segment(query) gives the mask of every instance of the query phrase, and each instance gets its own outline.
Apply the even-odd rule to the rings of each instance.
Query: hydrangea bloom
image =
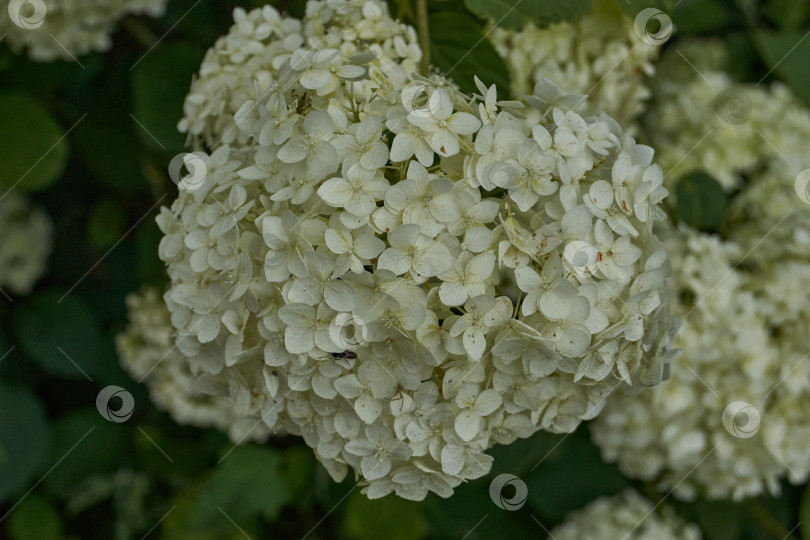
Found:
[[[552,79],[568,94],[587,94],[590,98],[577,110],[583,114],[597,114],[604,111],[620,122],[628,121],[641,113],[650,94],[643,77],[652,75],[659,48],[644,41],[635,33],[632,19],[622,13],[613,0],[598,0],[593,2],[591,12],[576,21],[556,23],[544,28],[538,28],[531,22],[519,31],[494,26],[487,36],[509,67],[512,90],[516,97],[531,93],[535,84],[544,78]]]
[[[66,60],[95,51],[107,51],[111,45],[111,35],[117,22],[128,14],[146,14],[153,17],[164,15],[166,0],[27,0],[0,0],[0,35],[4,35],[13,49],[26,48],[31,59],[47,62],[62,59]],[[10,12],[19,15],[17,21],[12,21]]]
[[[695,524],[686,524],[670,508],[664,507],[656,510],[652,503],[634,491],[628,489],[624,493],[609,497],[602,497],[590,503],[583,508],[572,513],[564,523],[554,528],[548,538],[556,540],[593,540],[612,539],[645,540],[651,539],[662,540],[699,540],[703,537],[700,530]]]
[[[669,164],[684,158],[677,171],[704,169],[716,176],[727,190],[737,187],[729,205],[723,240],[685,228],[671,231],[667,243],[673,258],[681,263],[672,280],[673,312],[684,319],[679,341],[685,352],[676,362],[672,381],[631,401],[612,399],[591,430],[606,459],[617,460],[627,475],[645,479],[659,478],[668,486],[679,484],[676,494],[684,499],[703,492],[713,498],[744,498],[778,490],[781,477],[802,484],[810,474],[810,460],[804,442],[810,434],[810,373],[806,353],[807,292],[810,288],[810,206],[794,189],[798,173],[810,167],[805,145],[810,133],[810,112],[780,84],[764,90],[748,85],[734,85],[726,73],[715,71],[723,59],[723,48],[697,41],[683,46],[684,57],[700,59],[695,66],[703,77],[680,58],[665,59],[668,77],[657,82],[666,98],[651,112],[649,122],[666,130],[656,131]],[[735,425],[723,420],[724,410],[736,401],[751,404],[759,415],[747,437],[734,436]],[[694,148],[688,156],[676,156],[679,149]],[[713,131],[702,144],[695,145],[712,127]],[[733,421],[746,425],[745,414]]]
[[[420,55],[412,29],[389,18],[385,4],[377,1],[311,1],[302,21],[281,16],[271,7],[235,12],[236,26],[208,53],[187,101],[180,127],[208,149],[194,154],[208,173],[198,182],[181,181],[179,198],[157,218],[164,236],[159,249],[173,283],[165,296],[179,349],[196,369],[210,377],[227,376],[231,384],[219,399],[250,399],[241,410],[271,430],[301,435],[336,480],[351,468],[361,477],[369,498],[392,493],[420,500],[430,491],[447,497],[460,482],[485,475],[491,467],[487,447],[528,436],[539,429],[566,433],[601,410],[605,396],[620,386],[630,393],[661,381],[668,358],[669,319],[665,281],[670,269],[666,253],[651,228],[663,214],[657,204],[667,194],[651,148],[639,145],[608,116],[586,117],[544,100],[561,89],[546,79],[532,101],[543,120],[530,126],[511,110],[523,104],[497,101],[497,89],[478,83],[480,95],[465,96],[443,77],[411,75]],[[230,368],[238,368],[240,379],[226,375]]]
[[[767,275],[753,274],[734,268],[745,254],[738,244],[684,228],[672,232],[666,242],[672,258],[680,261],[671,282],[673,312],[684,318],[679,334],[683,354],[674,361],[672,380],[631,400],[610,398],[603,414],[592,423],[592,433],[605,458],[618,463],[624,473],[633,478],[660,479],[667,488],[675,487],[675,495],[688,500],[700,492],[714,498],[739,498],[779,492],[779,479],[787,474],[790,482],[804,483],[810,471],[810,461],[804,447],[808,426],[807,406],[810,389],[810,367],[806,361],[805,333],[797,322],[808,315],[790,311],[781,323],[777,317],[785,307],[775,289],[783,288]],[[761,417],[749,426],[746,414],[732,420],[723,417],[727,406],[740,401],[754,406]],[[806,266],[800,271],[794,268],[780,270],[788,280],[800,274],[807,285],[810,267]],[[792,290],[797,283],[788,281],[784,288]]]
[[[46,214],[33,208],[25,197],[12,192],[0,193],[0,288],[5,288],[19,295],[28,294],[34,284],[45,272],[47,260],[52,248],[52,223]]]
[[[783,169],[773,173],[780,177],[786,172],[780,162],[786,160],[794,166],[807,160],[803,145],[810,133],[810,123],[807,112],[786,87],[777,82],[768,87],[737,83],[722,69],[726,53],[722,46],[714,42],[695,41],[679,46],[680,54],[666,54],[660,63],[660,71],[668,76],[654,79],[655,101],[645,116],[645,123],[651,144],[659,151],[658,159],[666,175],[668,184],[693,171],[702,170],[710,174],[728,191],[741,188],[747,175],[759,175],[763,168],[775,166]],[[801,168],[787,174],[792,179]],[[694,64],[694,68],[685,62],[684,57]]]
[[[144,287],[140,292],[128,295],[126,299],[129,322],[128,328],[116,337],[116,345],[121,365],[134,378],[148,385],[152,401],[160,408],[168,411],[176,422],[201,427],[215,427],[227,433],[234,442],[246,440],[262,440],[266,437],[268,430],[249,422],[239,408],[239,402],[219,399],[218,395],[229,390],[220,386],[229,384],[225,377],[216,377],[203,373],[195,373],[191,361],[176,350],[172,337],[173,331],[168,310],[158,290],[152,287]],[[231,375],[237,376],[231,367]]]

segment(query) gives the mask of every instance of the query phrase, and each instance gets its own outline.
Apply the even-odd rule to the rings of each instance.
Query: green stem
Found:
[[[798,540],[798,538],[785,529],[768,511],[762,503],[756,499],[752,499],[747,502],[745,506],[762,528],[762,529],[770,534],[775,538],[779,538],[783,540]]]
[[[420,64],[420,74],[425,77],[429,75],[430,61],[430,42],[429,27],[427,5],[427,0],[416,0],[417,30],[418,30],[419,42],[422,53]]]
[[[144,23],[134,17],[126,17],[123,21],[124,28],[144,47],[151,47],[158,39]]]

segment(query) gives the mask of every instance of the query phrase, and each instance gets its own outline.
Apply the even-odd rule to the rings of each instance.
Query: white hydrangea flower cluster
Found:
[[[705,169],[733,193],[724,229],[726,241],[688,229],[672,230],[667,243],[672,257],[681,263],[673,278],[674,314],[685,319],[679,342],[685,352],[676,362],[672,381],[630,401],[610,400],[605,412],[593,425],[594,437],[607,459],[618,461],[626,475],[648,480],[658,478],[667,486],[679,485],[676,494],[688,500],[701,492],[712,498],[742,498],[778,492],[781,477],[800,484],[810,476],[810,461],[805,442],[810,435],[810,372],[806,345],[810,275],[810,203],[797,192],[798,174],[810,167],[805,143],[810,137],[810,112],[781,84],[762,90],[749,85],[735,85],[727,74],[716,70],[725,55],[723,47],[711,42],[685,43],[681,50],[685,57],[698,60],[694,68],[678,57],[663,60],[668,76],[657,82],[662,98],[647,119],[664,152],[664,164],[682,161],[676,172]],[[728,412],[725,426],[723,412],[734,402],[750,404],[759,415],[752,425]],[[737,420],[751,433],[740,431]],[[695,144],[713,129],[701,144]]]
[[[788,89],[779,83],[766,87],[737,83],[721,69],[725,59],[725,49],[715,41],[686,42],[679,50],[683,56],[670,53],[661,60],[660,71],[668,76],[655,79],[654,86],[656,99],[645,116],[646,131],[652,144],[659,152],[658,159],[665,173],[668,185],[687,173],[702,170],[713,176],[728,192],[742,187],[747,177],[762,174],[762,169],[775,168],[770,174],[784,179],[786,160],[795,164],[808,161],[805,145],[810,131],[810,116]],[[786,175],[793,179],[800,168]],[[684,56],[694,67],[687,65]],[[762,208],[772,206],[758,204]]]
[[[52,245],[53,228],[50,218],[43,212],[32,207],[31,202],[23,196],[12,192],[0,193],[0,288],[5,288],[18,295],[27,295],[37,280],[44,274]]]
[[[660,479],[665,488],[675,487],[675,495],[688,500],[700,493],[712,498],[745,498],[767,491],[778,494],[780,478],[786,475],[792,483],[803,483],[810,472],[810,461],[805,444],[810,432],[810,366],[806,360],[806,323],[807,315],[797,319],[795,310],[780,318],[785,306],[779,299],[797,305],[774,289],[781,289],[776,279],[791,279],[801,272],[804,281],[784,287],[806,304],[808,288],[794,292],[793,287],[810,284],[810,266],[780,268],[775,275],[748,271],[747,266],[736,267],[746,252],[736,243],[683,227],[668,234],[666,243],[673,260],[678,260],[671,283],[673,314],[684,318],[678,341],[684,352],[674,363],[672,380],[631,400],[610,398],[603,414],[591,425],[593,436],[608,461],[617,461],[625,475],[646,480]],[[734,403],[750,404],[756,410],[739,407],[726,411]]]
[[[560,88],[544,79],[530,100],[542,119],[530,129],[513,109],[523,104],[497,101],[496,88],[478,84],[480,95],[466,96],[439,75],[424,78],[410,74],[420,56],[413,29],[392,20],[382,1],[309,1],[303,21],[280,16],[272,7],[235,12],[235,26],[208,54],[187,100],[182,127],[210,150],[184,156],[208,172],[203,178],[181,180],[179,198],[157,218],[164,236],[159,249],[173,283],[165,296],[178,348],[194,368],[214,378],[225,373],[230,387],[218,399],[248,400],[246,416],[263,422],[267,429],[301,435],[337,481],[352,467],[373,499],[391,493],[421,501],[429,491],[448,497],[460,482],[485,475],[491,467],[487,447],[528,436],[539,429],[565,433],[599,412],[607,395],[619,386],[631,391],[660,382],[671,354],[666,282],[670,267],[665,249],[652,233],[653,223],[664,216],[658,204],[667,193],[651,148],[636,144],[609,116],[585,118],[565,108]],[[226,374],[238,367],[239,378]]]
[[[554,528],[551,532],[549,538],[555,540],[700,540],[703,535],[696,524],[687,524],[668,507],[655,508],[651,502],[634,491],[629,489],[622,493],[611,497],[601,497],[581,509],[571,513],[566,522]]]
[[[214,427],[227,433],[232,441],[254,440],[263,441],[270,431],[246,419],[237,402],[219,398],[224,393],[228,393],[228,378],[202,373],[194,373],[194,364],[176,349],[172,336],[174,330],[171,324],[169,313],[159,291],[153,287],[146,286],[139,292],[128,295],[126,299],[129,322],[127,329],[116,337],[116,345],[121,366],[135,379],[143,381],[149,388],[151,400],[160,408],[168,412],[176,422],[203,428]],[[231,376],[238,377],[235,367],[224,370],[231,372]]]
[[[573,22],[560,22],[544,28],[538,28],[531,22],[519,31],[494,26],[487,36],[509,68],[512,91],[517,97],[531,93],[535,84],[543,78],[554,80],[567,94],[587,94],[590,98],[575,110],[583,114],[597,114],[604,111],[620,122],[627,122],[639,115],[645,108],[645,102],[651,95],[644,78],[654,73],[654,64],[660,47],[647,43],[635,33],[632,19],[622,13],[614,0],[595,0],[590,13]]]
[[[137,15],[143,14],[158,18],[165,13],[166,0],[0,0],[0,32],[14,49],[26,49],[30,58],[37,61],[67,60],[95,51],[107,51],[111,46],[111,36],[119,20],[130,14]]]

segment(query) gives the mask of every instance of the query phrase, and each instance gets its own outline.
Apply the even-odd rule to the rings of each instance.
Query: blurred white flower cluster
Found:
[[[169,313],[159,291],[153,287],[146,286],[139,292],[128,295],[126,299],[129,323],[128,328],[116,337],[116,346],[122,367],[136,380],[143,381],[148,385],[151,399],[158,407],[167,411],[176,422],[201,427],[215,427],[227,433],[233,442],[247,440],[265,440],[269,430],[250,421],[237,411],[238,407],[234,402],[220,398],[229,391],[221,386],[228,384],[224,378],[204,373],[195,373],[193,363],[176,349],[172,337],[173,331]]]
[[[665,281],[670,269],[665,249],[652,233],[653,223],[664,216],[658,204],[667,193],[651,148],[638,145],[608,116],[584,118],[564,107],[568,97],[553,82],[541,79],[529,100],[541,121],[529,127],[514,110],[524,104],[498,101],[495,88],[477,82],[480,95],[466,96],[441,76],[412,76],[420,56],[413,29],[391,19],[382,1],[309,1],[303,21],[283,17],[271,7],[235,12],[235,26],[210,50],[188,97],[180,127],[209,149],[183,157],[195,172],[179,181],[180,197],[157,218],[163,234],[159,255],[167,264],[172,286],[165,296],[178,350],[189,358],[191,371],[222,380],[216,398],[233,402],[239,414],[265,424],[262,429],[301,435],[337,481],[352,467],[373,499],[392,492],[419,501],[430,491],[447,497],[460,482],[485,475],[491,467],[487,447],[530,435],[539,429],[566,433],[601,410],[605,397],[619,386],[632,393],[661,381],[670,357],[670,322]]]
[[[677,344],[685,351],[674,363],[672,381],[631,400],[611,399],[602,416],[591,427],[606,460],[617,460],[625,475],[646,480],[659,479],[685,500],[702,493],[713,498],[741,498],[779,492],[781,477],[798,484],[810,476],[810,457],[805,446],[810,434],[810,364],[807,345],[808,295],[810,288],[810,206],[794,189],[798,172],[810,166],[805,142],[810,136],[810,112],[780,85],[764,91],[747,86],[733,86],[728,74],[702,72],[719,86],[710,88],[689,66],[679,71],[693,81],[688,88],[703,88],[700,94],[687,89],[670,94],[676,102],[658,107],[650,113],[663,121],[662,107],[672,120],[702,109],[693,120],[696,129],[699,116],[718,130],[685,161],[725,178],[725,187],[739,186],[741,190],[732,197],[723,239],[684,227],[670,231],[665,241],[675,265],[670,286],[674,315],[684,319]],[[742,88],[753,100],[739,123],[728,126],[712,114],[717,89]],[[674,124],[669,139],[660,139],[666,154],[673,152],[663,142],[673,140],[683,148],[694,146],[702,135],[691,129],[692,140]]]
[[[16,294],[27,295],[35,283],[45,272],[48,257],[51,251],[53,231],[51,220],[45,213],[32,207],[31,202],[25,197],[12,192],[0,193],[0,288],[6,288]]]
[[[725,49],[714,41],[691,41],[678,47],[680,54],[668,53],[660,62],[660,72],[667,76],[654,78],[655,101],[645,117],[646,134],[659,153],[658,159],[666,174],[668,184],[690,172],[702,170],[710,174],[728,191],[742,187],[748,176],[774,175],[778,178],[794,178],[799,169],[790,171],[791,166],[807,161],[806,142],[810,132],[810,116],[785,86],[776,82],[769,87],[738,83],[722,69],[725,62]],[[757,206],[772,208],[770,204]]]
[[[641,113],[651,93],[645,85],[645,77],[653,74],[659,47],[646,42],[635,33],[632,19],[622,13],[614,0],[595,0],[590,13],[575,21],[557,23],[541,29],[529,22],[521,31],[493,27],[488,36],[509,68],[513,95],[520,96],[531,93],[535,84],[544,77],[553,80],[568,94],[588,94],[588,100],[575,109],[582,114],[607,113],[620,122],[628,122]]]
[[[566,522],[554,528],[548,537],[553,540],[699,540],[703,537],[700,530],[695,524],[686,524],[669,507],[654,507],[651,502],[634,491],[629,489],[622,493],[611,497],[601,497],[569,515]]]
[[[93,51],[107,51],[111,45],[111,36],[119,20],[130,14],[145,14],[156,18],[164,14],[167,0],[0,0],[0,32],[13,49],[26,49],[30,58],[37,61],[69,60]]]

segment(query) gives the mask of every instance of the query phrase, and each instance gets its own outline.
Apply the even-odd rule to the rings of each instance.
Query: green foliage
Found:
[[[192,525],[197,529],[210,529],[218,527],[229,530],[232,525],[222,519],[222,514],[241,526],[247,524],[260,517],[274,519],[284,505],[290,501],[290,494],[280,476],[281,459],[278,453],[271,448],[252,446],[234,448],[223,456],[202,489],[208,495],[194,504],[191,515]]]
[[[674,11],[676,5],[680,4],[679,0],[621,0],[616,3],[623,9],[625,13],[631,17],[635,17],[638,13],[647,8],[654,8],[670,14]]]
[[[62,536],[63,525],[57,511],[49,501],[37,493],[33,493],[22,500],[9,516],[8,530],[11,540],[28,540],[32,539],[43,540],[59,540]]]
[[[44,464],[49,444],[50,435],[44,408],[38,399],[28,391],[7,386],[0,386],[0,501],[7,499],[27,485]]]
[[[798,519],[801,524],[800,527],[801,534],[803,538],[810,538],[810,484],[805,489],[801,502]]]
[[[143,142],[150,147],[171,154],[176,154],[183,150],[185,136],[177,131],[177,124],[182,116],[184,98],[188,92],[192,78],[198,70],[205,51],[205,47],[183,42],[163,45],[144,57],[132,71],[133,116],[132,121],[136,126],[135,131]]]
[[[14,326],[17,337],[24,352],[48,372],[63,377],[77,379],[91,378],[99,363],[103,362],[100,351],[101,331],[94,312],[83,303],[76,294],[65,295],[59,291],[46,291],[34,295],[15,311]]]
[[[608,465],[603,462],[596,447],[585,443],[582,430],[571,437],[577,437],[581,442],[572,441],[572,445],[564,450],[556,449],[552,452],[540,456],[541,462],[532,470],[527,479],[529,490],[529,501],[544,518],[554,523],[563,521],[567,513],[586,504],[599,496],[616,494],[629,485],[628,481],[618,471],[615,465]]]
[[[765,62],[771,71],[783,79],[790,87],[793,92],[807,104],[810,104],[810,73],[807,69],[807,60],[810,55],[810,39],[806,30],[778,32],[762,30],[755,34],[755,40]]]
[[[716,32],[728,23],[731,15],[721,0],[682,0],[676,4],[673,10],[672,20],[679,34],[707,34]]]
[[[703,172],[696,172],[685,176],[679,180],[674,191],[676,202],[674,213],[676,219],[698,229],[709,232],[716,231],[723,222],[728,203],[728,198],[724,190],[715,179]]]
[[[2,140],[5,159],[0,171],[0,187],[27,190],[36,190],[46,187],[56,181],[64,170],[68,154],[68,146],[62,129],[52,115],[35,100],[23,94],[4,92],[0,94],[0,140]]]
[[[392,540],[417,540],[424,537],[427,527],[427,523],[424,516],[424,506],[416,502],[404,500],[393,495],[389,495],[380,499],[370,500],[356,489],[345,502],[344,525],[348,537],[357,540],[375,540],[379,538],[386,538]]]
[[[519,2],[508,0],[465,0],[465,4],[471,12],[482,18],[495,20],[499,26],[506,28],[520,29],[528,22],[532,22],[539,27],[544,27],[557,22],[573,20],[587,13],[593,0],[523,0]]]
[[[82,484],[93,476],[112,473],[129,458],[130,440],[130,431],[126,424],[113,423],[104,419],[95,408],[90,409],[75,409],[58,418],[53,427],[53,441],[48,462],[54,468],[43,481],[43,485],[56,495],[65,497],[75,492]]]
[[[696,521],[700,526],[704,534],[705,540],[732,540],[738,537],[741,531],[744,511],[741,506],[730,501],[704,501],[701,505],[696,505]]]
[[[487,86],[496,84],[499,90],[499,95],[506,99],[510,94],[509,75],[505,65],[490,42],[484,37],[482,24],[469,14],[440,12],[431,14],[429,18],[429,27],[436,30],[431,33],[431,61],[446,75],[455,81],[464,92],[477,92],[474,82],[474,76],[478,76]]]
[[[124,208],[119,202],[114,199],[101,199],[93,208],[89,218],[87,236],[91,245],[97,249],[104,249],[110,247],[121,237],[125,230],[126,217]]]

